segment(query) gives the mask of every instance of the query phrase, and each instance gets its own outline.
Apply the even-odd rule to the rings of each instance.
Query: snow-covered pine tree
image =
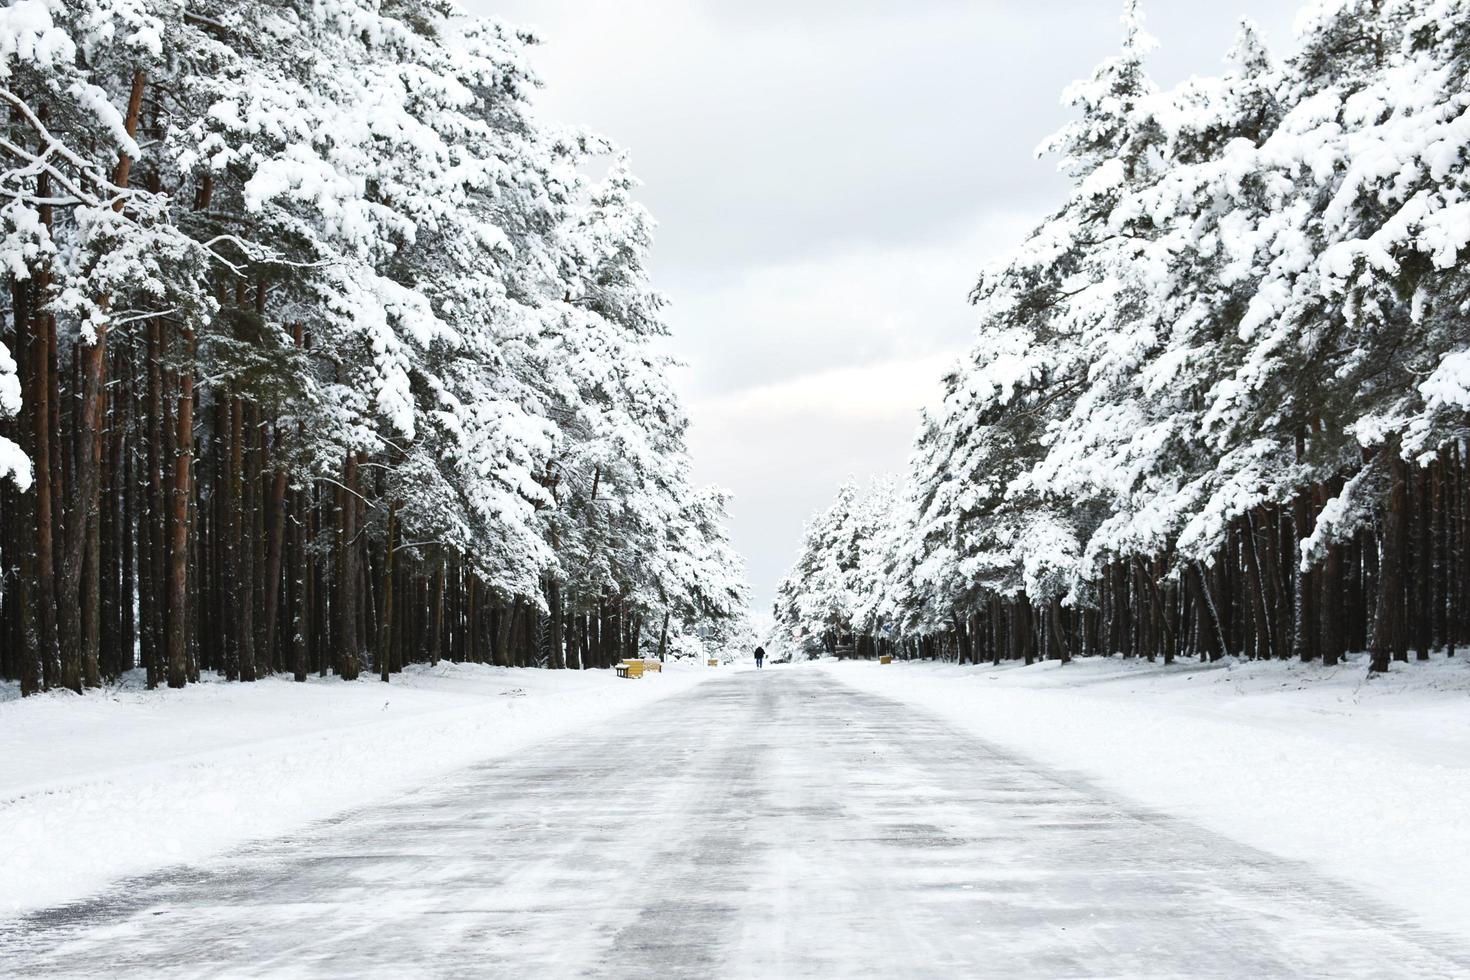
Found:
[[[22,677],[26,693],[61,683],[78,689],[132,668],[137,647],[150,684],[183,685],[206,669],[247,680],[278,670],[354,675],[371,661],[383,678],[418,658],[591,665],[585,631],[568,629],[563,585],[592,569],[598,588],[570,617],[597,605],[601,660],[648,644],[666,615],[690,630],[737,614],[739,567],[723,538],[720,498],[689,486],[682,411],[647,341],[664,330],[645,262],[653,225],[632,197],[635,182],[607,140],[541,122],[532,105],[525,35],[440,0],[262,4],[120,0],[67,4],[23,0],[0,12],[6,100],[6,265],[13,301],[0,362],[0,560],[8,598],[0,600],[0,676]],[[698,601],[660,584],[686,555],[710,576]],[[604,181],[585,176],[613,159]]]
[[[1470,447],[1466,443],[1465,230],[1467,21],[1461,0],[1320,0],[1303,12],[1298,52],[1276,63],[1248,24],[1241,29],[1227,73],[1159,93],[1145,80],[1140,5],[1127,3],[1125,50],[1067,93],[1080,117],[1048,143],[1077,182],[1067,201],[1013,254],[984,275],[975,293],[981,321],[974,347],[947,382],[941,409],[923,419],[903,493],[899,532],[874,543],[887,578],[861,608],[902,608],[895,621],[912,648],[964,657],[975,636],[996,656],[1091,654],[1295,657],[1335,662],[1347,651],[1374,647],[1373,668],[1470,638]],[[784,584],[777,616],[792,624],[821,599],[810,532],[799,570]]]

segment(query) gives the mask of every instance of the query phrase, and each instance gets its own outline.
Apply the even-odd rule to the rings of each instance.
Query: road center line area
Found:
[[[609,722],[443,777],[390,803],[353,810],[294,835],[249,845],[219,860],[129,881],[96,898],[0,924],[0,962],[6,975],[173,977],[1240,977],[1453,976],[1470,974],[1470,955],[1343,884],[1128,801],[969,736],[926,712],[850,688],[827,671],[771,670],[733,673]]]

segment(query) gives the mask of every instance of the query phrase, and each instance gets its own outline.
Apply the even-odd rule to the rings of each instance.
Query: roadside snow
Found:
[[[933,711],[964,730],[1057,768],[1070,770],[1142,804],[1186,819],[1280,857],[1302,861],[1403,908],[1428,927],[1470,938],[1470,755],[1470,659],[1437,657],[1429,663],[1395,664],[1392,674],[1367,680],[1361,658],[1335,669],[1284,662],[1156,665],[1115,659],[998,667],[903,662],[890,665],[823,662],[819,666],[855,687]]]
[[[278,676],[252,684],[206,682],[178,691],[146,692],[136,671],[105,692],[79,697],[61,692],[20,701],[11,686],[0,686],[0,916],[84,898],[116,879],[211,856],[251,839],[279,835],[334,813],[406,791],[458,768],[545,741],[535,751],[556,753],[556,737],[689,688],[717,671],[676,664],[636,682],[619,680],[609,671],[547,671],[444,664],[410,668],[389,683],[314,678],[303,685]]]

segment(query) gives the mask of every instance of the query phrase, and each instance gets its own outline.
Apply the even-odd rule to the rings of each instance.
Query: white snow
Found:
[[[12,68],[11,59],[32,62],[39,66],[46,66],[74,56],[74,46],[66,33],[55,26],[46,3],[42,0],[19,0],[0,10],[0,77],[9,78]]]
[[[4,437],[0,437],[0,481],[7,479],[13,480],[16,486],[22,491],[27,491],[32,481],[32,472],[29,459],[15,443]]]
[[[277,836],[349,808],[392,797],[479,760],[511,754],[687,689],[719,671],[673,663],[639,681],[618,680],[611,671],[548,671],[443,663],[409,668],[390,683],[314,678],[302,685],[280,676],[249,684],[207,682],[178,691],[145,691],[138,672],[130,673],[119,686],[81,698],[64,692],[19,700],[15,684],[0,687],[0,916],[46,907],[88,896],[118,878],[146,873],[175,863],[199,861],[253,839]],[[554,741],[535,750],[555,753]]]
[[[974,667],[908,661],[889,665],[827,661],[818,664],[853,686],[933,711],[964,730],[1057,768],[1080,772],[1104,788],[1283,858],[1299,860],[1405,910],[1429,928],[1470,938],[1464,910],[1470,903],[1470,658],[1436,658],[1428,663],[1395,664],[1392,673],[1367,681],[1361,658],[1337,668],[1278,662],[1178,663],[1170,667],[1116,659]]]

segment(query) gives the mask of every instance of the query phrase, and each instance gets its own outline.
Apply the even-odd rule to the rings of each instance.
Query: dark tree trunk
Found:
[[[553,669],[564,669],[566,664],[561,587],[560,582],[553,577],[547,582],[548,618],[548,668]]]
[[[432,628],[430,642],[430,665],[437,665],[440,661],[445,627],[444,614],[444,599],[446,572],[444,562],[441,560],[436,563],[432,604]]]
[[[1201,562],[1193,561],[1191,566],[1195,574],[1199,610],[1205,631],[1206,647],[1211,661],[1216,660],[1227,653],[1228,649],[1221,625],[1217,604],[1211,592],[1209,576]]]
[[[1071,659],[1071,653],[1063,627],[1060,600],[1053,598],[1049,604],[1050,628],[1050,640],[1055,657],[1063,663],[1069,663]]]
[[[193,398],[193,372],[188,363],[193,353],[192,332],[185,335],[185,361],[179,381],[177,404],[177,427],[172,494],[168,570],[169,619],[166,648],[168,685],[173,688],[185,687],[188,677],[187,626],[189,605],[188,580],[190,524],[190,505],[192,496]]]
[[[262,636],[268,662],[274,659],[271,652],[277,648],[277,622],[283,585],[282,577],[285,543],[288,480],[286,471],[282,468],[277,468],[274,474],[267,510],[269,525],[267,552],[263,584],[264,609],[263,613]]]
[[[1403,552],[1406,533],[1406,467],[1395,444],[1387,449],[1390,486],[1385,499],[1382,542],[1382,556],[1378,572],[1379,591],[1373,637],[1370,670],[1374,672],[1387,672],[1391,659],[1407,659],[1406,643],[1403,643]]]
[[[395,655],[393,644],[394,606],[394,587],[398,501],[389,502],[386,536],[384,569],[383,609],[379,624],[379,645],[378,656],[381,682],[389,682]]]
[[[359,567],[356,518],[356,490],[358,479],[358,460],[356,452],[348,452],[345,459],[343,486],[338,493],[338,571],[335,600],[338,611],[337,626],[337,672],[345,680],[356,680],[360,669],[361,647],[359,639]]]
[[[1432,530],[1432,514],[1430,496],[1430,470],[1421,466],[1414,470],[1414,498],[1415,552],[1416,568],[1410,577],[1414,584],[1413,624],[1416,660],[1429,661],[1435,615],[1432,604],[1433,591]]]

